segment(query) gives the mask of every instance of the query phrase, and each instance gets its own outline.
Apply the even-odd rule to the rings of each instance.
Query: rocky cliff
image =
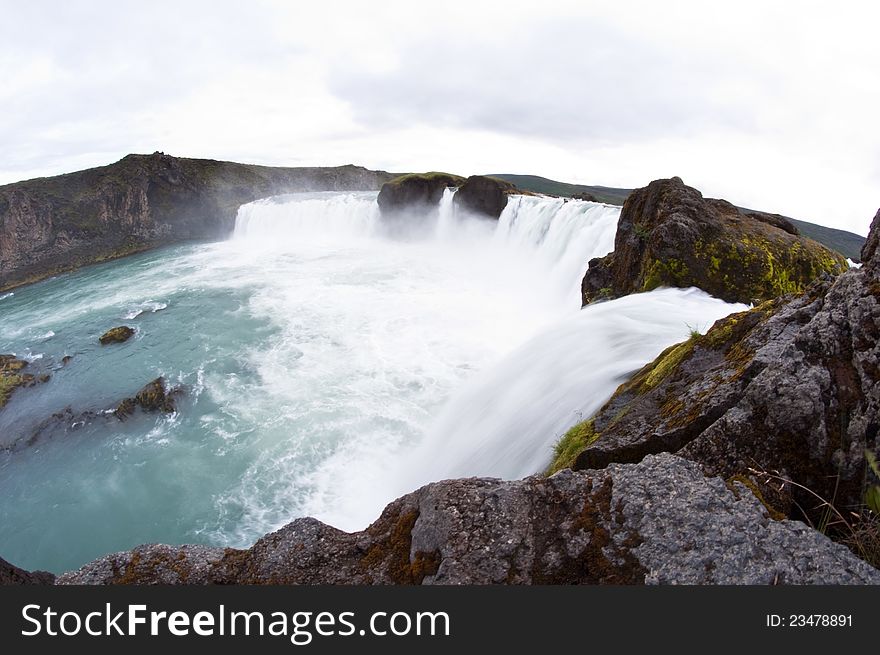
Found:
[[[49,178],[43,178],[0,186],[0,290],[43,278],[55,273],[182,240],[223,238],[231,232],[239,205],[278,193],[314,190],[377,190],[391,175],[354,166],[327,168],[277,168],[208,160],[178,158],[156,153],[152,155],[129,155],[112,165]]]
[[[841,255],[799,235],[793,224],[781,216],[741,210],[724,200],[704,199],[698,190],[687,186],[678,178],[652,181],[647,187],[633,191],[626,199],[619,219],[614,251],[605,257],[591,260],[582,285],[583,304],[613,298],[662,286],[683,287],[696,286],[725,301],[750,303],[771,299],[786,293],[798,293],[824,273],[837,274],[847,270],[847,263]]]
[[[708,333],[672,347],[626,382],[594,417],[572,428],[557,447],[557,458],[552,468],[596,469],[617,462],[637,462],[650,453],[673,452],[701,464],[707,474],[745,482],[758,491],[775,514],[819,519],[832,505],[845,517],[862,508],[867,472],[865,452],[880,449],[880,222],[879,211],[862,254],[864,267],[817,281],[803,293],[781,297],[717,322]]]

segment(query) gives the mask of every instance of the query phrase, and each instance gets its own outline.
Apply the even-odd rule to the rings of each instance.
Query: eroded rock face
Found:
[[[769,504],[782,513],[793,515],[794,504],[808,508],[818,505],[813,492],[847,512],[862,505],[866,467],[864,450],[880,451],[880,269],[877,245],[880,222],[876,217],[863,252],[865,266],[813,284],[803,295],[783,297],[717,322],[707,334],[672,347],[623,385],[597,414],[568,437],[576,446],[579,439],[580,453],[556,465],[590,470],[614,462],[636,462],[650,453],[674,452],[700,463],[707,473],[728,479],[749,478],[754,485],[769,481],[766,474],[791,481],[780,495],[776,484],[761,487]],[[577,448],[559,448],[562,454]]]
[[[845,259],[812,240],[797,236],[797,229],[783,217],[755,212],[743,212],[724,200],[707,199],[677,178],[652,181],[647,187],[633,191],[624,203],[617,229],[614,252],[604,257],[591,260],[582,284],[583,304],[613,298],[662,286],[683,287],[696,286],[725,301],[749,303],[771,299],[787,293],[799,293],[824,273],[839,274],[848,269]]]
[[[601,471],[562,472],[550,478],[535,477],[509,482],[490,479],[452,480],[431,484],[390,504],[375,523],[360,533],[347,534],[312,519],[300,519],[262,538],[248,551],[198,547],[143,546],[132,551],[106,556],[58,579],[59,584],[198,584],[221,583],[293,584],[559,584],[582,583],[646,584],[753,584],[880,583],[880,573],[837,544],[797,521],[774,521],[746,487],[704,477],[697,464],[666,454],[649,457],[637,465],[613,465]]]
[[[0,186],[0,290],[36,280],[64,271],[182,240],[222,238],[231,233],[239,205],[276,194],[302,191],[378,189],[392,175],[355,166],[328,168],[276,168],[210,160],[187,159],[156,153],[149,155],[130,155],[111,165],[54,177],[37,179]]]
[[[469,177],[456,193],[454,199],[456,206],[462,208],[471,213],[496,219],[500,217],[508,202],[508,196],[512,193],[518,192],[513,184],[494,178],[479,175]]]

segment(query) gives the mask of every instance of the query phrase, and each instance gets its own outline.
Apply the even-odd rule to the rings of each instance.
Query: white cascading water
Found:
[[[409,447],[390,449],[377,455],[336,451],[303,480],[316,491],[302,504],[303,511],[344,529],[362,529],[390,499],[437,479],[474,475],[514,478],[542,471],[552,457],[552,446],[568,427],[592,414],[625,378],[670,345],[687,338],[691,330],[705,331],[716,319],[744,308],[715,299],[698,290],[662,289],[580,309],[580,283],[590,259],[611,252],[620,208],[596,203],[531,196],[513,196],[497,222],[470,216],[455,208],[453,189],[447,189],[434,216],[412,219],[433,222],[416,243],[409,239],[403,247],[384,237],[374,194],[299,194],[254,203],[241,208],[235,234],[237,239],[270,241],[277,249],[286,239],[332,239],[335,243],[367,238],[388,241],[384,248],[424,248],[426,253],[469,267],[480,261],[471,274],[488,281],[489,293],[520,293],[523,305],[542,318],[510,336],[503,316],[493,326],[502,342],[509,342],[508,354],[470,377],[421,428],[422,437]]]
[[[747,306],[727,304],[696,289],[659,289],[650,293],[632,295],[610,302],[594,305],[546,330],[470,381],[446,406],[413,457],[415,471],[430,469],[432,479],[490,475],[514,480],[542,470],[552,457],[552,447],[568,428],[594,414],[619,385],[668,346],[688,338],[691,330],[706,331],[716,320]]]

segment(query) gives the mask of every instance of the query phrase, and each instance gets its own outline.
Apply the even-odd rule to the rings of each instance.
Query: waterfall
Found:
[[[384,229],[372,194],[322,195],[325,206],[305,205],[316,202],[316,194],[289,196],[242,207],[235,235],[246,243],[260,235],[271,236],[276,245],[316,237],[343,241],[354,236],[371,240],[373,257],[395,259],[406,253],[414,267],[399,270],[411,291],[406,302],[420,305],[405,307],[380,288],[373,304],[388,302],[381,314],[395,325],[406,316],[426,313],[422,333],[440,329],[457,346],[449,351],[417,338],[419,353],[408,358],[419,373],[416,390],[436,383],[438,373],[461,356],[458,350],[475,337],[499,355],[453,386],[443,402],[420,422],[407,446],[382,446],[374,433],[346,436],[348,444],[291,484],[315,489],[300,505],[302,511],[345,529],[362,528],[389,500],[435,479],[475,475],[514,478],[539,472],[550,462],[553,445],[570,426],[594,413],[624,380],[670,345],[688,338],[691,330],[706,331],[714,321],[745,306],[727,304],[695,289],[660,289],[580,309],[580,284],[589,260],[612,251],[620,208],[597,203],[537,196],[513,196],[497,221],[472,215],[454,204],[455,189],[446,189],[436,211],[397,218],[393,230]],[[384,415],[388,400],[369,400],[367,410]],[[485,317],[465,331],[454,327],[469,315]],[[439,267],[436,274],[418,277],[417,269],[432,261]],[[409,340],[392,337],[387,347],[406,348]],[[444,279],[468,280],[467,287],[448,286]],[[408,231],[399,221],[411,221],[418,229]],[[327,296],[318,302],[341,302]]]
[[[336,239],[367,236],[374,233],[379,217],[375,193],[360,193],[316,192],[291,194],[276,196],[246,204],[239,208],[234,229],[233,238],[240,240],[271,242],[281,245],[292,240],[327,237]]]
[[[419,476],[437,479],[488,474],[513,479],[539,472],[549,463],[555,442],[574,424],[593,415],[618,386],[670,345],[688,338],[692,330],[707,331],[714,321],[747,306],[728,304],[697,289],[665,289],[592,305],[536,336],[492,367],[478,375],[453,397],[433,424],[407,470],[419,470]]]
[[[417,231],[404,231],[407,237],[430,242],[438,246],[479,247],[485,256],[499,259],[516,258],[536,276],[541,276],[545,285],[559,302],[574,307],[579,305],[581,280],[591,258],[605,255],[612,250],[620,208],[597,203],[539,196],[512,196],[498,221],[474,216],[457,209],[454,203],[455,188],[446,188],[436,211],[428,215],[404,217],[419,226]],[[383,230],[375,192],[344,193],[322,192],[283,195],[243,205],[239,210],[233,238],[244,241],[269,243],[278,248],[307,239],[342,241],[354,238],[390,238],[388,230]]]

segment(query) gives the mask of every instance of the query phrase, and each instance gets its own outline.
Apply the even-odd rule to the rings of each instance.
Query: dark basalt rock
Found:
[[[119,404],[114,413],[119,419],[123,420],[129,416],[138,408],[146,412],[173,413],[176,409],[175,396],[180,393],[180,389],[174,389],[166,391],[164,378],[159,377],[144,386],[134,397],[125,399]]]
[[[464,178],[451,174],[435,172],[420,174],[410,174],[397,177],[383,184],[379,193],[377,201],[383,216],[393,216],[407,212],[417,212],[432,209],[437,207],[445,189],[449,187],[457,187],[464,183]]]
[[[18,568],[0,557],[0,585],[30,585],[34,584],[45,585],[50,585],[55,583],[55,575],[51,573],[43,571],[37,571],[31,572]]]
[[[863,252],[865,263],[861,269],[852,269],[836,278],[817,281],[800,296],[773,299],[751,310],[719,320],[706,334],[669,348],[619,389],[596,415],[570,432],[560,445],[554,468],[594,469],[615,462],[636,462],[651,453],[674,452],[700,463],[709,474],[731,479],[747,479],[759,486],[771,507],[785,515],[800,516],[796,507],[816,508],[814,493],[836,505],[844,513],[862,505],[866,472],[865,450],[880,451],[880,260],[877,250],[880,221],[876,216]],[[780,493],[780,478],[792,481]]]
[[[633,191],[625,201],[618,224],[614,252],[604,257],[591,260],[582,284],[583,304],[653,289],[660,286],[685,287],[696,286],[725,301],[750,303],[763,301],[788,293],[800,293],[813,281],[826,273],[836,275],[848,269],[845,258],[813,241],[796,235],[797,230],[784,218],[756,212],[745,213],[726,201],[707,199],[677,178],[652,181],[647,187]]]
[[[76,410],[70,406],[54,413],[30,427],[22,428],[18,434],[0,434],[0,450],[13,453],[51,440],[75,437],[87,426],[96,422],[125,421],[137,411],[168,414],[176,411],[176,400],[185,390],[181,387],[166,389],[164,378],[159,377],[144,386],[134,396],[122,399],[111,411],[99,409]]]
[[[593,202],[601,202],[596,196],[590,193],[586,192],[580,192],[570,196],[572,199]]]
[[[495,219],[499,218],[507,204],[509,195],[518,191],[513,184],[496,178],[476,175],[468,178],[461,186],[455,195],[454,200],[455,205],[474,214],[491,217]]]
[[[518,481],[473,478],[432,483],[391,503],[376,522],[362,532],[346,533],[309,518],[299,519],[264,537],[246,551],[196,546],[147,546],[103,557],[57,579],[59,584],[589,584],[880,584],[880,572],[817,532],[796,521],[774,521],[746,486],[704,477],[698,465],[671,455],[658,455],[634,465],[613,465],[602,471],[563,472],[550,478],[533,477]]]
[[[98,339],[102,346],[115,343],[122,343],[126,341],[135,334],[135,330],[127,326],[119,326],[109,330]]]
[[[771,214],[762,212],[750,211],[746,211],[746,215],[756,220],[778,228],[797,237],[801,233],[796,226],[788,219],[778,214]]]

